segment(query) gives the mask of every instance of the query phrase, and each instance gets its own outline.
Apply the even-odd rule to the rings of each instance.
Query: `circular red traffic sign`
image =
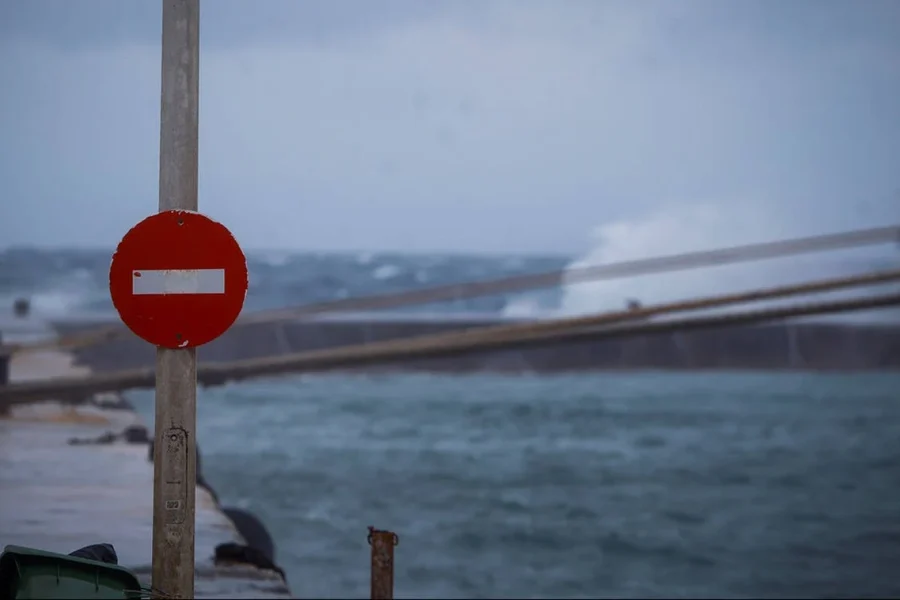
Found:
[[[174,210],[159,213],[146,218],[126,233],[114,253],[110,269],[110,290],[112,301],[122,320],[136,335],[155,345],[170,348],[194,347],[208,343],[223,334],[234,322],[242,309],[248,287],[248,270],[244,253],[228,229],[219,223],[197,212]]]

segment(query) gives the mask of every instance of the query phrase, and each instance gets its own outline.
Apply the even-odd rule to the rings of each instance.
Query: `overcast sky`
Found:
[[[703,237],[709,231],[692,230],[692,214],[716,214],[717,239],[750,241],[900,221],[900,2],[805,0],[616,2],[564,0],[354,1],[207,0],[202,4],[200,210],[229,225],[243,245],[253,248],[577,252],[589,245],[594,227],[676,215],[681,235]],[[157,209],[160,2],[109,0],[4,0],[0,7],[0,245],[113,246],[129,226]]]

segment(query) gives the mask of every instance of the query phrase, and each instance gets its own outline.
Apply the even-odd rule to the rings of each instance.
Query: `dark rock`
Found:
[[[147,429],[142,425],[133,425],[125,428],[121,435],[126,442],[135,444],[146,443],[150,443],[151,441],[149,437]]]
[[[130,443],[137,444],[146,443],[150,442],[146,428],[141,425],[133,425],[125,428],[120,434],[108,432],[95,438],[72,438],[67,441],[71,445],[100,444],[110,444],[120,440]]]
[[[119,439],[119,435],[111,432],[108,432],[95,438],[72,438],[68,440],[68,445],[100,445],[111,444]]]
[[[228,507],[222,509],[223,513],[232,521],[239,533],[247,543],[247,545],[259,551],[271,561],[275,562],[275,544],[270,534],[259,518],[243,509]]]
[[[261,569],[273,571],[286,581],[286,576],[283,570],[272,561],[265,556],[261,551],[251,547],[229,542],[218,545],[215,549],[214,563],[219,566],[230,564],[242,564],[254,566]]]

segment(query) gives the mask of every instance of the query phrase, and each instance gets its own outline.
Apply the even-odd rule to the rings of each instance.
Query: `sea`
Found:
[[[900,374],[714,372],[525,375],[329,374],[264,380],[199,391],[198,436],[204,475],[224,505],[246,508],[262,518],[277,543],[277,558],[298,598],[367,598],[369,581],[368,525],[397,532],[395,590],[399,598],[900,598]],[[565,268],[580,263],[578,256],[491,256],[456,254],[250,252],[249,311],[331,299]],[[0,251],[0,303],[27,296],[38,314],[64,319],[113,314],[106,287],[111,250],[13,248]],[[410,310],[507,315],[544,315],[622,305],[631,296],[693,295],[720,285],[722,279],[708,275],[673,284],[552,289],[515,295],[463,300]],[[153,420],[152,393],[135,391],[130,398],[149,423]],[[771,282],[772,269],[753,271]],[[759,282],[746,275],[748,289]]]

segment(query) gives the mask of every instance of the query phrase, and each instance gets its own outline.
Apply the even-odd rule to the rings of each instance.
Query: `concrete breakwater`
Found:
[[[153,485],[152,436],[128,401],[120,394],[98,394],[75,406],[51,401],[14,406],[0,416],[0,542],[66,554],[91,544],[111,543],[117,563],[134,571],[145,584],[150,584]],[[195,594],[202,598],[292,598],[285,575],[276,563],[276,549],[263,523],[248,511],[221,505],[211,483],[204,478],[198,448],[196,502],[196,549]],[[14,355],[8,366],[10,382],[89,374],[88,367],[74,365],[71,354],[51,350]],[[53,334],[38,321],[0,317],[0,333],[10,342],[49,338]]]
[[[487,352],[449,358],[419,360],[380,368],[448,372],[554,372],[588,370],[647,369],[879,370],[900,369],[900,325],[861,325],[801,322],[787,322],[760,326],[728,326],[715,329],[672,332],[623,338],[546,345],[541,347]],[[238,324],[222,337],[199,350],[201,362],[214,362],[253,358],[440,333],[508,323],[513,321],[471,316],[446,318],[442,317],[345,315],[290,322]],[[142,341],[133,337],[74,351],[76,362],[98,372],[154,365],[154,350]],[[73,333],[93,327],[99,323],[60,322],[54,325],[60,333]]]

